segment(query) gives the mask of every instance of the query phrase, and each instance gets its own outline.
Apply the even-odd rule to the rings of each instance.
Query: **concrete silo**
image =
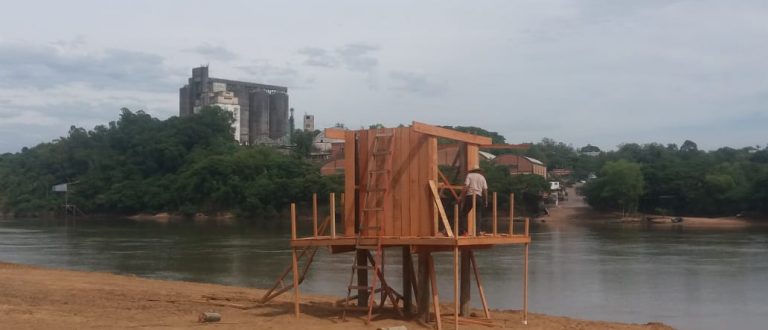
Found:
[[[288,94],[281,92],[276,92],[270,95],[269,112],[269,137],[274,140],[282,138],[286,136],[288,132]]]
[[[249,105],[250,109],[249,127],[251,143],[252,144],[264,143],[270,136],[270,95],[264,90],[256,90],[251,92]]]

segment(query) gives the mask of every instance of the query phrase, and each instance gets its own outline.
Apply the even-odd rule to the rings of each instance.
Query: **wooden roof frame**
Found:
[[[414,121],[411,123],[414,131],[421,133],[467,143],[481,146],[492,145],[492,138],[480,136],[468,133],[461,132],[454,130],[431,125]]]

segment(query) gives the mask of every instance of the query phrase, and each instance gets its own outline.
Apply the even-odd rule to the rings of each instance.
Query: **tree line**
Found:
[[[229,211],[241,216],[270,215],[278,212],[293,200],[309,200],[312,192],[324,193],[342,190],[340,177],[321,177],[318,165],[291,154],[267,147],[238,145],[233,139],[232,118],[229,113],[216,107],[208,107],[193,115],[160,120],[140,111],[134,112],[123,108],[118,120],[89,130],[73,126],[66,137],[29,148],[23,148],[20,153],[0,155],[0,210],[20,216],[29,216],[60,210],[63,200],[62,195],[51,191],[51,186],[62,183],[71,183],[69,202],[89,214],[131,214],[143,212],[168,212],[188,214]]]

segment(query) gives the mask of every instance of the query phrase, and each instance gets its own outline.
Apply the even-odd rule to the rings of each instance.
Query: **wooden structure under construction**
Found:
[[[319,247],[327,247],[334,253],[353,252],[347,296],[342,302],[342,319],[354,310],[364,310],[369,322],[374,311],[384,308],[387,302],[400,314],[425,318],[428,323],[434,321],[438,329],[442,327],[443,318],[451,318],[456,327],[461,323],[481,323],[489,321],[468,318],[471,276],[475,277],[486,319],[491,318],[473,252],[499,245],[524,244],[523,285],[523,323],[527,317],[527,275],[529,235],[527,218],[522,228],[515,232],[513,221],[514,196],[510,196],[509,218],[499,222],[497,214],[497,195],[492,193],[492,226],[485,232],[478,232],[473,211],[464,219],[459,219],[458,205],[442,202],[445,198],[458,201],[464,177],[468,170],[479,167],[478,149],[492,144],[489,138],[415,122],[409,127],[350,130],[327,129],[326,136],[344,140],[345,193],[341,195],[340,220],[336,215],[336,199],[331,193],[330,216],[318,226],[316,196],[313,202],[313,233],[306,237],[297,237],[294,205],[292,205],[292,235],[290,244],[293,254],[292,264],[261,301],[265,302],[293,288],[296,317],[300,315],[300,285]],[[434,263],[432,252],[453,251],[454,308],[453,316],[441,316]],[[402,254],[402,287],[398,290],[388,285],[384,275],[384,252],[393,250]],[[449,178],[438,169],[438,138],[452,140],[460,146]],[[458,220],[467,221],[468,235],[458,235]],[[293,273],[293,285],[284,285],[283,281],[289,273]],[[415,254],[418,267],[412,262]],[[305,260],[299,270],[300,259]],[[503,233],[499,227],[507,227]]]

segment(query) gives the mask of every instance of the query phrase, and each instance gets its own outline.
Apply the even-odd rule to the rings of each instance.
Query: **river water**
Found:
[[[761,228],[730,230],[691,230],[678,227],[652,227],[600,224],[557,225],[544,223],[532,227],[533,242],[530,249],[530,272],[529,305],[532,312],[588,319],[641,323],[659,321],[681,329],[766,329],[768,316],[768,230]],[[75,224],[52,220],[0,220],[0,261],[79,270],[91,270],[137,275],[152,278],[194,281],[263,288],[272,284],[276,277],[290,262],[287,227],[268,228],[250,223],[140,222],[117,219],[81,221]],[[521,309],[522,246],[506,246],[476,252],[489,302],[492,308]],[[352,254],[332,255],[321,249],[302,288],[303,292],[344,296],[350,275]],[[444,300],[452,299],[452,253],[438,254],[436,258],[440,291]],[[392,250],[387,256],[387,272],[394,275],[400,272],[399,251]],[[393,275],[392,285],[399,289],[400,283]]]

